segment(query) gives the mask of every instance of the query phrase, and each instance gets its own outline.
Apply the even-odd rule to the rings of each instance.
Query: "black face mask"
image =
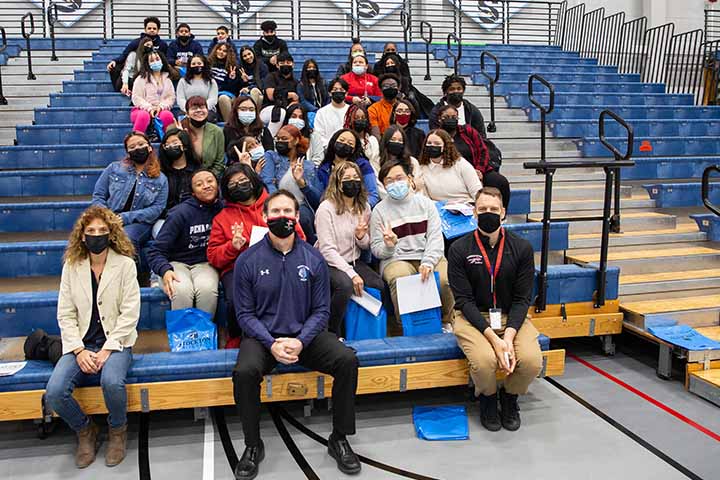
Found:
[[[201,120],[197,120],[190,118],[190,122],[192,126],[196,128],[200,128],[204,126],[207,122],[207,116],[205,119]]]
[[[341,91],[335,91],[331,93],[331,97],[334,103],[342,103],[345,101],[346,93]]]
[[[313,69],[311,70],[307,70],[306,73],[308,79],[317,79],[318,75],[318,71]]]
[[[288,65],[281,65],[279,68],[280,73],[284,76],[288,76],[292,74],[293,70],[293,67]]]
[[[200,75],[203,73],[204,67],[200,66],[196,66],[194,67],[190,67],[189,71],[190,69],[191,74],[196,75]]]
[[[185,45],[186,44],[190,41],[190,36],[178,36],[177,38],[178,42]]]
[[[367,128],[369,125],[369,123],[367,119],[358,119],[354,121],[354,129],[355,131],[360,133],[365,132]]]
[[[463,93],[458,92],[454,92],[447,95],[447,100],[450,104],[458,106],[462,103],[463,99]]]
[[[269,44],[271,44],[275,41],[276,37],[276,35],[263,35],[263,40]]]
[[[398,73],[398,69],[396,65],[395,67],[394,65],[392,66],[386,66],[385,69],[385,73]]]
[[[442,148],[441,146],[433,145],[426,145],[425,148],[425,153],[427,154],[428,158],[437,158],[441,156],[442,152]]]
[[[145,164],[148,159],[150,153],[147,148],[139,148],[128,152],[129,159],[134,163],[139,164]]]
[[[275,146],[277,153],[281,155],[287,155],[290,151],[289,142],[285,141],[276,141]]]
[[[294,233],[297,221],[295,218],[289,217],[280,216],[274,218],[268,219],[267,224],[270,232],[277,237],[282,238],[286,238]]]
[[[387,100],[393,100],[397,97],[399,92],[397,88],[393,87],[388,87],[383,89],[382,88],[383,97]]]
[[[251,199],[254,193],[254,188],[250,182],[243,182],[229,188],[228,192],[230,201],[236,203],[245,202]]]
[[[91,253],[96,254],[100,254],[108,248],[109,244],[109,234],[102,235],[85,235],[84,243],[87,248]]]
[[[154,47],[144,47],[143,51],[146,55],[147,54],[151,53],[154,49]]]
[[[500,215],[496,213],[489,212],[485,212],[478,215],[477,221],[478,225],[478,229],[487,234],[493,233],[499,229],[501,225]]]
[[[359,180],[345,180],[347,181],[342,181],[341,185],[341,189],[343,194],[348,197],[353,198],[357,197],[361,191],[362,186],[362,182]]]
[[[458,125],[458,119],[456,118],[451,117],[443,120],[441,124],[442,129],[446,131],[447,132],[453,132],[457,129]]]
[[[169,160],[174,161],[178,159],[182,156],[184,152],[181,146],[173,146],[171,147],[163,149],[166,155]]]
[[[405,146],[404,148],[404,143],[393,141],[389,141],[386,147],[388,152],[392,155],[397,157],[401,156],[404,152]]]
[[[352,154],[355,149],[351,146],[341,142],[335,142],[335,152],[336,156],[340,158],[345,159],[349,158]]]

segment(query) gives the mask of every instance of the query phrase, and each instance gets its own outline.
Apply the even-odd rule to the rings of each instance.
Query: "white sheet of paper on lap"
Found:
[[[353,294],[351,297],[351,299],[374,316],[378,315],[382,307],[382,302],[374,297],[363,290],[363,294],[359,297]]]
[[[268,228],[259,226],[253,226],[252,228],[250,240],[250,246],[251,246],[263,239],[266,234],[269,230]]]
[[[11,376],[15,374],[25,367],[28,362],[18,362],[0,363],[0,377],[5,376]]]
[[[441,306],[441,302],[439,293],[433,272],[426,282],[422,282],[420,274],[398,278],[396,282],[399,314],[403,314],[432,309]]]
[[[473,205],[463,202],[458,202],[454,203],[448,203],[443,206],[442,209],[455,213],[461,214],[465,216],[473,216],[474,212],[474,208]]]

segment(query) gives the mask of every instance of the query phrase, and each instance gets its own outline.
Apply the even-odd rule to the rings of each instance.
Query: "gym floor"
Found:
[[[655,377],[655,348],[629,336],[622,336],[615,357],[603,356],[593,338],[553,343],[553,348],[567,348],[568,356],[565,376],[552,380],[537,380],[520,402],[523,425],[519,432],[486,432],[480,424],[477,403],[470,401],[467,389],[459,388],[357,398],[358,433],[350,439],[357,453],[366,457],[360,479],[455,479],[480,478],[488,474],[504,478],[563,479],[715,479],[720,468],[720,417],[716,406],[684,391],[679,370],[671,382]],[[193,410],[130,415],[128,457],[120,466],[111,469],[104,466],[104,445],[100,450],[96,462],[85,471],[74,468],[74,435],[60,422],[49,437],[41,441],[32,422],[0,423],[0,470],[7,479],[111,479],[115,478],[166,479],[232,479],[232,457],[241,454],[244,447],[239,419],[233,408],[211,410],[207,418],[195,420]],[[320,401],[310,417],[303,417],[304,402],[275,405],[263,416],[262,433],[267,452],[258,479],[344,479],[320,442],[330,434],[330,414]],[[414,405],[466,404],[471,440],[452,442],[428,442],[415,438],[411,412]]]

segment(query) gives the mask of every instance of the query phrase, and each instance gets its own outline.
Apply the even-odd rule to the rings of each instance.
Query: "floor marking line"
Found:
[[[149,457],[149,413],[140,413],[138,447],[138,458],[139,480],[151,480]]]
[[[716,433],[709,429],[701,425],[665,404],[645,393],[639,390],[600,368],[572,354],[566,355],[572,359],[601,375],[634,394],[640,397],[662,410],[711,438],[720,442],[720,434]]]
[[[282,420],[277,408],[274,406],[268,406],[271,416],[276,428],[292,457],[303,472],[308,480],[320,480],[318,476],[315,472],[293,440]]]
[[[212,420],[209,415],[204,418],[204,437],[203,460],[203,473],[202,480],[214,480],[215,478],[214,468],[215,460],[215,451],[214,447],[215,441],[215,432]]]
[[[213,418],[225,452],[230,468],[233,473],[238,462],[238,458],[228,430],[224,409],[223,407],[213,407],[212,412]]]
[[[546,381],[557,388],[606,422],[630,438],[650,452],[692,480],[705,480],[690,470],[626,427],[566,387],[549,377],[545,377]]]
[[[361,455],[358,455],[361,462],[376,468],[407,478],[415,480],[441,480],[436,478],[422,475],[389,465],[383,463]],[[299,431],[322,445],[327,446],[328,441],[324,438],[304,425],[294,418],[283,408],[278,408],[280,415]]]

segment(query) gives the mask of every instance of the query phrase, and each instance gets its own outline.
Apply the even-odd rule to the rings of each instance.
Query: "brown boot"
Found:
[[[99,444],[98,437],[99,429],[96,424],[90,421],[90,424],[81,431],[77,432],[78,440],[78,445],[76,453],[76,466],[79,468],[85,468],[94,462]]]
[[[109,436],[105,459],[107,466],[112,467],[117,465],[122,462],[126,455],[127,425],[117,428],[109,427]]]

